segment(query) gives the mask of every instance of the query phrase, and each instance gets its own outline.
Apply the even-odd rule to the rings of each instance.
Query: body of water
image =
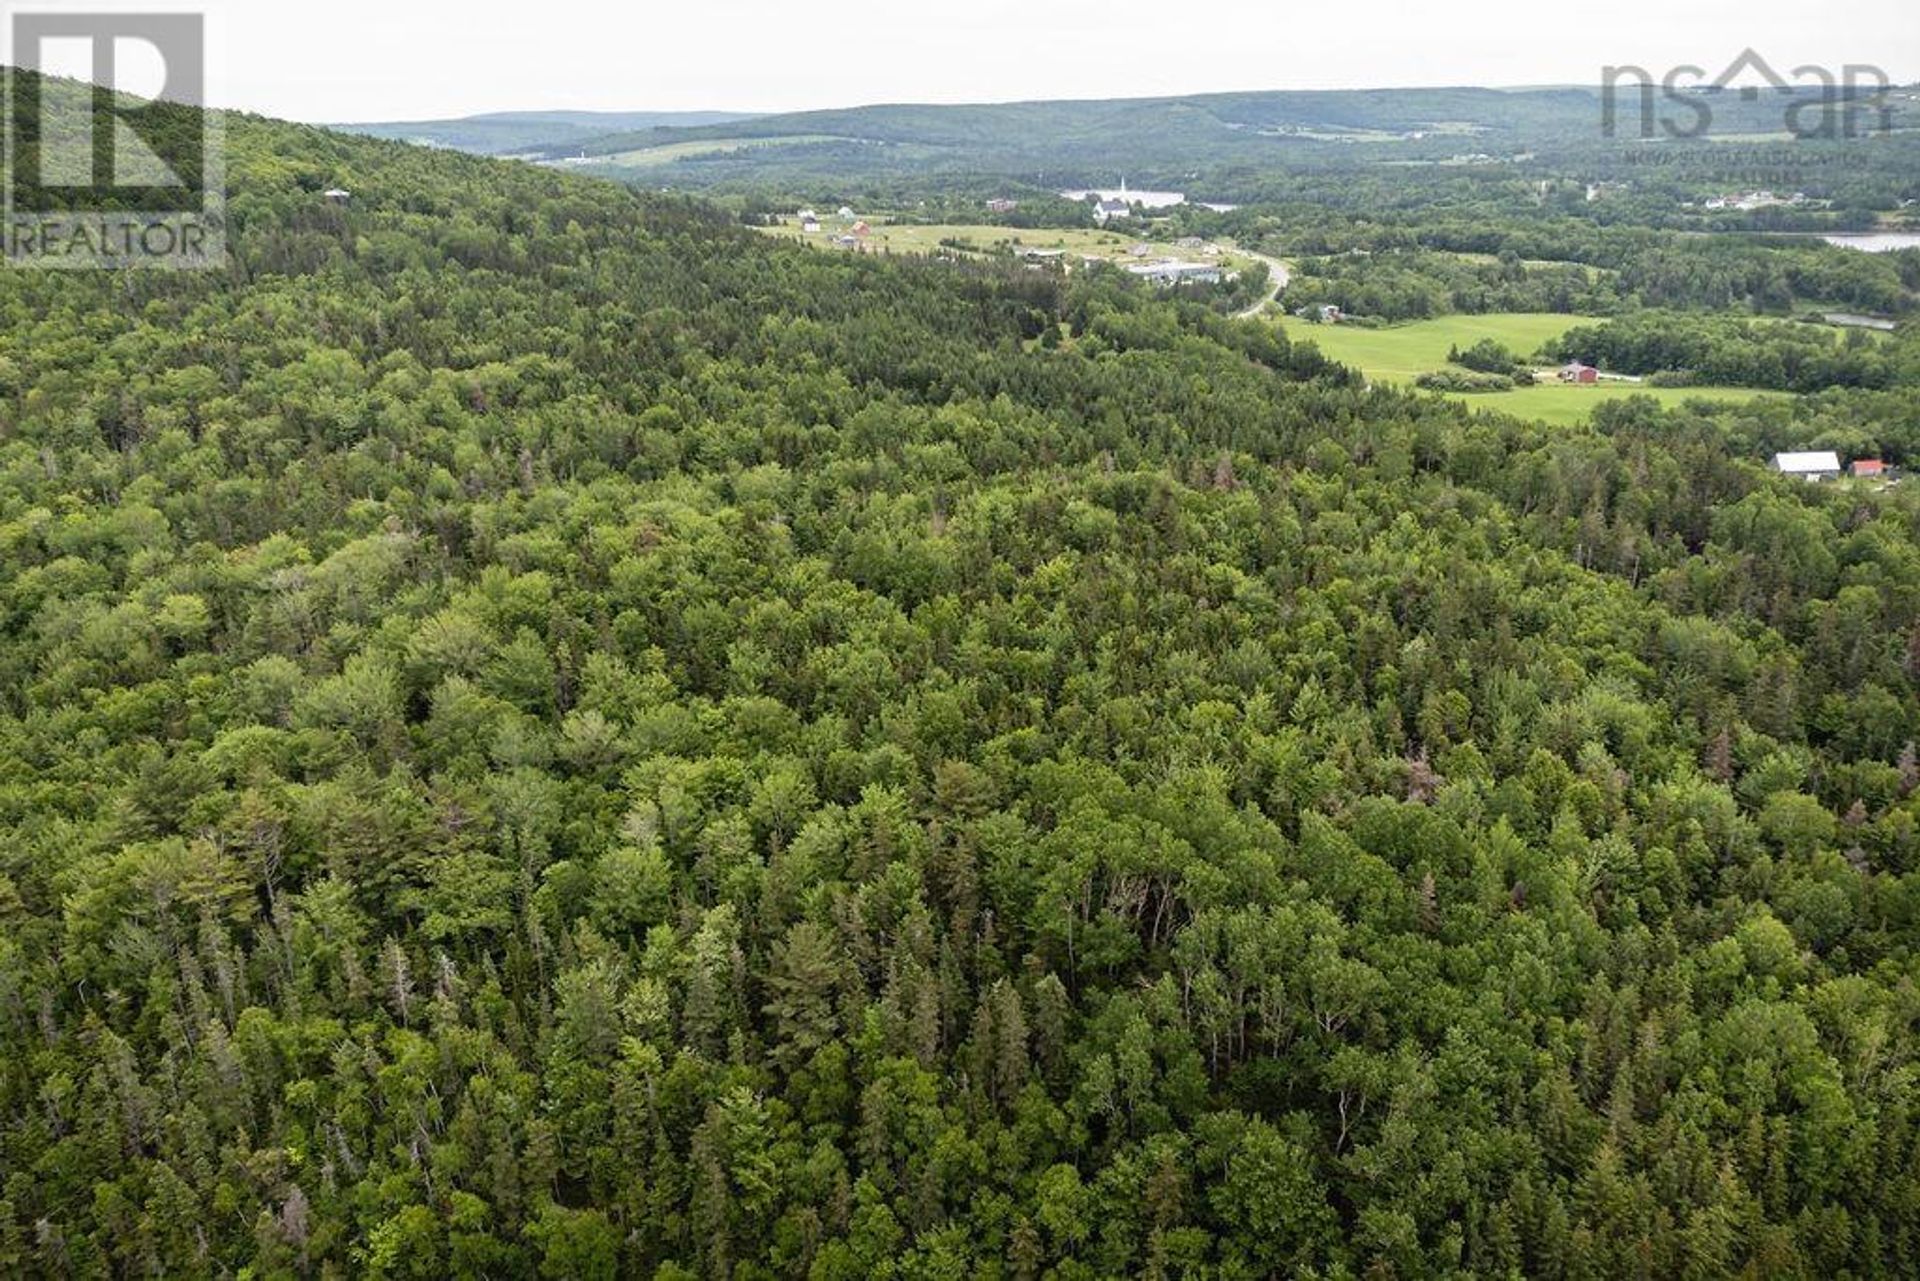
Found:
[[[1827,243],[1868,252],[1889,252],[1912,248],[1920,248],[1920,233],[1908,232],[1866,232],[1862,233],[1834,233],[1822,237]]]
[[[1171,208],[1190,201],[1184,193],[1164,191],[1111,190],[1071,190],[1060,193],[1064,199],[1080,201],[1096,197],[1101,200],[1122,199],[1150,210]],[[1238,208],[1238,204],[1204,201],[1192,201],[1191,203],[1218,213],[1230,212]]]

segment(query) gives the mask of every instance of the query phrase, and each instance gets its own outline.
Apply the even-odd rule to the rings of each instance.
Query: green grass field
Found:
[[[868,246],[898,253],[952,253],[956,245],[966,252],[985,254],[1012,247],[1065,252],[1074,267],[1081,255],[1123,262],[1137,261],[1127,250],[1143,241],[1139,235],[1100,229],[1028,229],[989,224],[898,224],[885,221],[887,213],[865,215],[872,226]],[[1228,250],[1215,258],[1165,242],[1149,242],[1152,251],[1139,261],[1174,258],[1216,261],[1227,271],[1244,270],[1254,261],[1244,254]],[[846,229],[841,220],[827,216],[819,233],[805,234],[792,219],[757,230],[818,246],[827,246]]]
[[[1589,320],[1563,314],[1507,313],[1482,315],[1459,315],[1377,329],[1346,325],[1314,325],[1289,317],[1281,322],[1289,338],[1316,342],[1327,356],[1358,368],[1377,381],[1411,382],[1418,374],[1444,368],[1450,347],[1467,347],[1484,338],[1493,338],[1523,358],[1531,357],[1542,344]]]
[[[791,135],[768,138],[750,138],[689,141],[594,157],[590,161],[595,164],[626,169],[645,168],[668,164],[680,160],[721,153],[832,142],[857,140],[822,134],[818,135]]]
[[[1459,315],[1377,329],[1338,325],[1314,325],[1289,317],[1280,322],[1290,339],[1315,342],[1328,357],[1358,369],[1374,381],[1411,385],[1420,374],[1446,367],[1448,350],[1456,345],[1463,348],[1490,337],[1524,358],[1531,358],[1542,344],[1591,319],[1560,314],[1504,313],[1483,315]],[[1669,408],[1690,400],[1745,401],[1770,393],[1738,388],[1656,388],[1617,383],[1582,386],[1550,383],[1519,387],[1510,392],[1454,395],[1461,402],[1559,425],[1573,425],[1586,421],[1597,404],[1631,395],[1649,395]]]

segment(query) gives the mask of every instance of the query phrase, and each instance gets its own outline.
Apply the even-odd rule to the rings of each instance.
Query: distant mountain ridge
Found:
[[[480,154],[501,154],[526,151],[550,152],[613,133],[667,127],[698,127],[726,125],[753,119],[752,114],[722,111],[657,111],[615,112],[548,110],[491,112],[464,117],[431,120],[343,123],[328,126],[339,131],[380,138],[426,144]]]
[[[1697,106],[1709,106],[1716,140],[1782,138],[1792,99],[1731,93],[1649,100],[1642,134],[1642,98],[1628,86],[1617,101],[1617,133],[1606,135],[1604,97],[1597,86],[1558,86],[1246,91],[1167,97],[935,104],[890,103],[783,113],[518,111],[489,113],[456,119],[343,124],[342,131],[485,154],[523,156],[587,169],[643,185],[712,190],[847,182],[915,182],[934,175],[950,178],[1000,177],[1054,189],[1115,184],[1123,174],[1138,186],[1177,189],[1223,199],[1243,187],[1249,174],[1382,164],[1508,164],[1542,153],[1589,156],[1672,142],[1660,124],[1695,125]],[[1920,130],[1920,109],[1911,90],[1896,90],[1893,105],[1896,130]]]
[[[660,123],[536,149],[547,159],[586,162],[653,183],[693,187],[827,175],[882,179],[941,173],[1001,174],[1072,186],[1129,175],[1143,184],[1178,184],[1236,168],[1350,163],[1354,158],[1415,163],[1505,159],[1540,148],[1593,150],[1639,144],[1641,100],[1629,87],[1618,100],[1618,140],[1603,132],[1604,100],[1598,87],[1563,86],[1521,89],[1457,88],[1259,91],[1135,99],[1065,100],[956,105],[890,104],[767,115],[713,124]],[[1762,136],[1783,130],[1787,99],[1728,94],[1710,99],[1716,136]],[[1655,98],[1649,121],[1695,122],[1690,103]],[[1915,115],[1910,95],[1900,95],[1895,110],[1910,125]],[[1656,126],[1651,142],[1668,142]]]
[[[1591,113],[1596,105],[1594,90],[1577,88],[1522,91],[1462,87],[1442,89],[1241,92],[1174,97],[1021,101],[983,104],[882,104],[779,114],[701,127],[664,124],[611,134],[585,143],[588,154],[615,154],[632,149],[706,139],[762,139],[789,136],[841,136],[873,142],[968,148],[984,145],[1013,150],[1046,150],[1133,133],[1139,137],[1180,138],[1266,130],[1363,134],[1431,131],[1449,125],[1458,133],[1509,131],[1517,115]]]

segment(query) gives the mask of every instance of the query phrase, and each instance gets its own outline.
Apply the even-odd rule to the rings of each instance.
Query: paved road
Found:
[[[1266,265],[1270,273],[1269,288],[1266,294],[1249,307],[1236,314],[1240,318],[1251,318],[1261,313],[1269,303],[1274,302],[1290,281],[1290,270],[1281,260],[1241,248],[1234,248],[1233,252],[1252,258]]]

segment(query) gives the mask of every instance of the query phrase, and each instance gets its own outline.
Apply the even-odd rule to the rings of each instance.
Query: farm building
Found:
[[[1218,284],[1222,278],[1221,269],[1216,264],[1184,262],[1163,262],[1159,263],[1131,265],[1127,269],[1130,273],[1140,278],[1164,287],[1185,284]]]
[[[1131,206],[1124,201],[1118,200],[1101,200],[1096,206],[1094,215],[1097,222],[1103,225],[1111,221],[1131,217]]]
[[[341,188],[327,189],[323,194],[323,199],[332,204],[343,205],[350,203],[352,198],[350,192]]]
[[[985,207],[990,213],[1001,214],[1013,212],[1018,209],[1018,201],[1007,198],[994,198],[986,201]]]
[[[1876,459],[1857,459],[1850,464],[1849,473],[1856,478],[1886,478],[1892,470],[1884,461]]]
[[[1842,473],[1842,467],[1835,451],[1800,451],[1775,454],[1774,465],[1781,473],[1812,481],[1821,481],[1838,478]]]
[[[1592,384],[1599,382],[1599,372],[1595,367],[1576,361],[1568,364],[1559,371],[1558,376],[1561,382],[1583,385]]]

